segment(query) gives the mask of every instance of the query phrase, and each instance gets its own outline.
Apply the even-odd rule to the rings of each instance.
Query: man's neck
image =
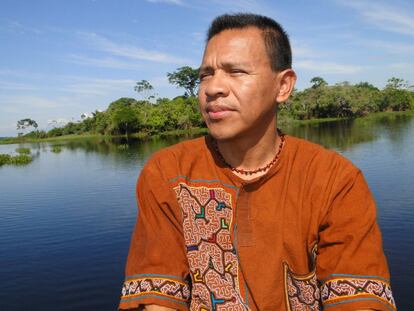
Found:
[[[276,121],[274,126],[269,127],[265,133],[260,133],[260,135],[243,135],[242,138],[225,141],[218,141],[217,145],[220,152],[226,161],[231,167],[248,171],[256,170],[265,166],[271,162],[275,157],[278,151],[279,144],[281,139],[278,134],[276,128]],[[268,170],[249,175],[247,175],[235,172],[236,175],[243,179],[248,180],[263,176]]]

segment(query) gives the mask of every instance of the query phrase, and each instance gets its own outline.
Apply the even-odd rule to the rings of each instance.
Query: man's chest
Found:
[[[287,196],[276,189],[272,191],[258,191],[254,189],[224,185],[216,182],[206,183],[177,182],[174,188],[182,214],[183,232],[193,286],[192,293],[192,309],[220,309],[225,306],[238,310],[247,310],[249,297],[261,300],[265,299],[266,292],[273,293],[274,299],[282,300],[286,276],[284,264],[295,257],[295,264],[301,266],[300,270],[308,272],[309,261],[306,228],[301,228],[302,222],[291,212],[292,207],[286,207]],[[248,286],[255,292],[249,292]]]

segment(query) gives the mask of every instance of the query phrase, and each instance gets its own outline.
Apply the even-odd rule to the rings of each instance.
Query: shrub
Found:
[[[61,146],[55,145],[56,146],[52,146],[51,151],[52,152],[56,153],[60,153],[62,150]]]
[[[29,148],[19,147],[21,148],[16,148],[15,151],[20,154],[30,154],[31,151],[30,148]]]
[[[128,144],[121,144],[117,146],[117,149],[122,150],[126,150],[130,147],[129,146]]]
[[[10,157],[6,163],[7,164],[18,165],[22,165],[30,163],[33,159],[31,156],[24,154],[19,154],[21,155],[14,156],[10,156]]]
[[[9,161],[11,157],[10,155],[6,154],[0,154],[0,166],[5,164],[9,163]]]

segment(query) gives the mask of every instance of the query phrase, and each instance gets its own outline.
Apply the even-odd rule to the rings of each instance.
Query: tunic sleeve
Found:
[[[383,252],[381,234],[376,219],[376,209],[374,201],[362,173],[354,167],[349,167],[336,177],[336,181],[330,195],[329,208],[320,227],[316,268],[317,275],[321,286],[321,298],[324,310],[356,310],[363,309],[386,310],[395,310],[395,303],[392,295],[386,258]]]
[[[119,307],[120,310],[137,308],[141,305],[148,304],[155,304],[181,310],[187,310],[190,296],[189,271],[185,251],[184,237],[182,231],[182,218],[175,195],[167,182],[163,180],[160,170],[156,163],[151,160],[142,171],[137,186],[138,218],[132,236],[126,267],[126,277],[123,285],[121,299]]]

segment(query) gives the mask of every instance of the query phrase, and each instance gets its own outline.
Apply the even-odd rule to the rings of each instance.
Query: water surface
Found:
[[[177,142],[179,138],[153,140],[148,142],[131,142],[81,141],[62,144],[62,153],[51,153],[51,143],[31,144],[23,145],[32,149],[35,159],[27,166],[1,166],[0,171],[0,310],[115,310],[118,304],[120,289],[123,281],[125,260],[128,252],[129,240],[137,214],[135,202],[135,186],[137,177],[146,159],[156,150]],[[305,138],[336,150],[352,160],[364,173],[378,206],[378,220],[383,233],[384,248],[389,261],[395,298],[400,310],[414,310],[414,305],[409,296],[414,275],[414,208],[414,117],[400,115],[387,117],[286,127],[282,129],[289,134]],[[21,145],[0,145],[0,153],[12,152]]]

